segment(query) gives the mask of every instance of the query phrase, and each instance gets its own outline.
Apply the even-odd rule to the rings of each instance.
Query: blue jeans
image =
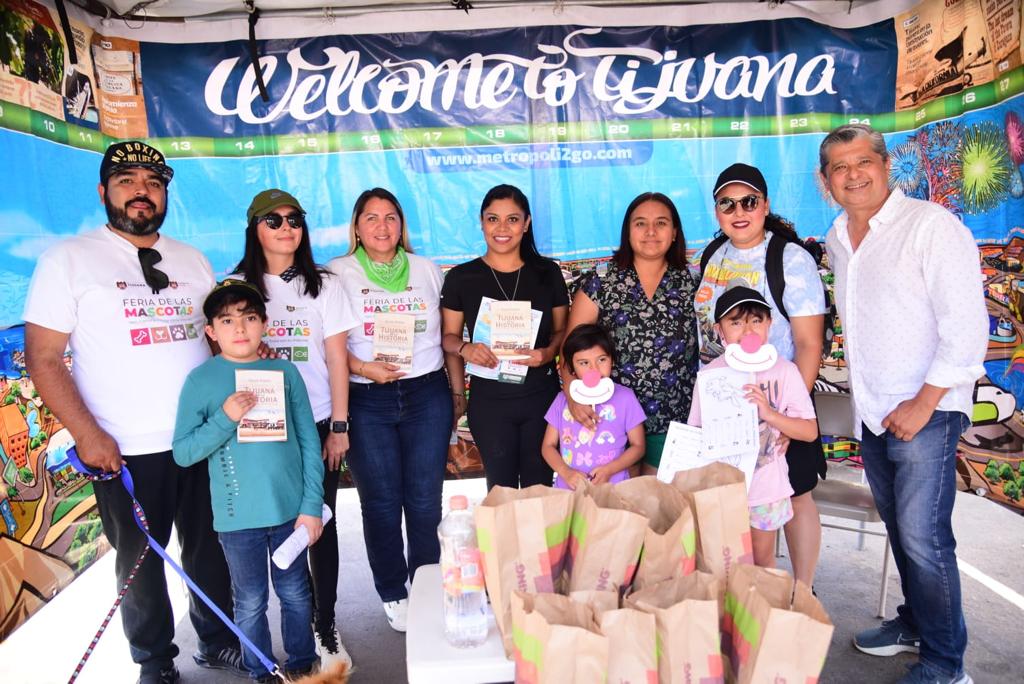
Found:
[[[437,532],[442,510],[442,489],[453,417],[452,398],[447,379],[441,370],[420,377],[383,384],[351,383],[349,401],[350,427],[350,448],[347,459],[360,499],[367,554],[377,592],[384,603],[407,598],[406,580],[411,581],[418,567],[438,562],[440,551]],[[402,526],[403,512],[408,542],[408,562],[403,547]]]
[[[961,604],[961,589],[951,519],[956,490],[956,447],[960,436],[970,423],[966,415],[958,412],[936,411],[928,422],[910,442],[897,440],[889,431],[877,437],[864,426],[861,453],[868,481],[879,513],[886,525],[904,596],[904,604],[898,607],[898,615],[921,636],[920,659],[927,666],[950,677],[958,676],[962,671],[967,635]]]
[[[269,593],[267,569],[270,555],[293,531],[294,520],[277,526],[218,533],[230,571],[235,619],[239,628],[264,655],[273,660],[272,644],[267,615]],[[280,604],[282,638],[288,658],[283,668],[287,671],[300,671],[306,669],[317,660],[312,628],[312,602],[305,550],[287,569],[283,571],[270,562],[270,577]],[[255,678],[269,673],[249,647],[243,646],[243,663]]]

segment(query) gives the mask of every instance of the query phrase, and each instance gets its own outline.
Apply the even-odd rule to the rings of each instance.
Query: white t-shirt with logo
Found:
[[[439,305],[443,277],[439,267],[428,259],[412,254],[407,254],[409,261],[409,281],[405,292],[390,293],[368,279],[361,265],[354,255],[333,259],[328,267],[338,275],[359,322],[348,338],[349,353],[364,361],[373,359],[373,326],[375,313],[393,313],[414,315],[416,319],[412,369],[404,378],[417,377],[440,369],[443,364],[443,352],[441,346],[441,317]],[[352,373],[351,382],[370,383],[369,379]]]
[[[305,293],[305,282],[301,275],[287,282],[274,275],[264,275],[264,286],[269,300],[267,304],[268,323],[265,341],[277,351],[278,357],[289,360],[296,365],[304,380],[315,420],[320,421],[330,417],[332,408],[324,340],[337,334],[349,331],[357,326],[359,322],[337,276],[324,274],[319,295],[315,298]]]
[[[23,317],[28,322],[70,335],[69,346],[72,353],[72,377],[86,405],[100,426],[116,440],[123,456],[170,451],[179,395],[187,374],[211,355],[204,332],[203,300],[216,283],[209,262],[197,249],[162,235],[153,246],[163,258],[155,267],[168,275],[171,284],[157,294],[145,283],[136,246],[105,227],[62,241],[44,252],[38,261],[27,296]]]

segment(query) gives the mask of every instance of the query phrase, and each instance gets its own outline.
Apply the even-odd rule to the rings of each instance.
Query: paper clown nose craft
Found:
[[[778,358],[778,351],[772,344],[762,343],[760,336],[755,333],[749,333],[741,338],[739,343],[728,344],[724,353],[724,357],[728,366],[736,370],[747,372],[757,372],[767,370],[774,366]]]
[[[602,377],[597,369],[592,369],[585,372],[581,379],[574,379],[570,384],[569,390],[570,396],[576,403],[594,406],[609,401],[614,393],[614,384],[610,377]]]

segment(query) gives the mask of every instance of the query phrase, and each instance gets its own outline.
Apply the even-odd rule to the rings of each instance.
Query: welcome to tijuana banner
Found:
[[[488,188],[503,181],[521,186],[530,198],[539,249],[561,260],[568,278],[606,258],[618,242],[623,209],[636,194],[653,188],[671,196],[680,210],[688,245],[697,251],[716,231],[710,194],[717,172],[737,160],[757,164],[768,179],[774,209],[795,222],[801,235],[823,237],[836,213],[817,180],[817,147],[825,132],[843,122],[866,121],[886,134],[892,158],[891,182],[913,196],[939,202],[962,218],[980,244],[991,323],[986,376],[977,384],[973,426],[961,441],[961,482],[1017,507],[1024,484],[1019,455],[1024,452],[1024,288],[1021,251],[1024,247],[1024,70],[1021,61],[1020,0],[934,0],[892,3],[894,16],[877,16],[859,8],[841,21],[745,4],[741,11],[715,8],[723,23],[682,25],[689,8],[631,11],[634,21],[588,27],[579,19],[533,26],[508,13],[506,24],[371,34],[329,30],[297,20],[260,21],[258,50],[270,101],[262,102],[244,41],[244,23],[207,26],[103,24],[69,7],[77,64],[72,63],[53,7],[30,0],[0,0],[0,155],[6,171],[0,189],[0,416],[16,427],[0,436],[0,639],[86,566],[103,548],[91,488],[66,465],[70,437],[36,395],[25,370],[20,312],[36,258],[48,245],[106,221],[95,191],[100,153],[113,138],[142,137],[165,151],[175,169],[164,231],[203,250],[221,275],[240,259],[247,204],[266,187],[286,187],[307,207],[315,255],[321,262],[346,251],[351,205],[361,190],[376,185],[390,188],[402,200],[416,251],[448,266],[483,253],[478,204]],[[821,371],[820,388],[843,392],[847,381],[840,328]],[[857,457],[854,445],[837,441],[828,447],[833,456]]]

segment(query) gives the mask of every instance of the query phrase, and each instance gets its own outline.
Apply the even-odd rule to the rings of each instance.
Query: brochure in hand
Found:
[[[490,325],[491,349],[495,355],[504,360],[521,360],[527,357],[517,351],[524,348],[532,348],[532,330],[531,309],[529,301],[500,301],[492,300],[490,307]]]
[[[237,437],[239,442],[287,441],[286,401],[283,371],[253,370],[236,369],[235,373],[236,391],[248,391],[254,393],[258,403],[240,419],[237,428]]]
[[[415,325],[416,321],[415,316],[406,314],[376,313],[374,317],[373,348],[374,360],[390,363],[397,365],[400,371],[407,372],[412,370]]]
[[[474,376],[514,384],[523,384],[529,367],[509,360],[500,360],[497,367],[491,368],[470,363],[466,364],[466,371]],[[482,297],[474,331],[473,342],[491,346],[491,305],[496,301],[488,297]],[[535,345],[542,317],[542,312],[535,310],[531,310],[531,319],[532,327],[530,343],[522,346],[531,348]]]

